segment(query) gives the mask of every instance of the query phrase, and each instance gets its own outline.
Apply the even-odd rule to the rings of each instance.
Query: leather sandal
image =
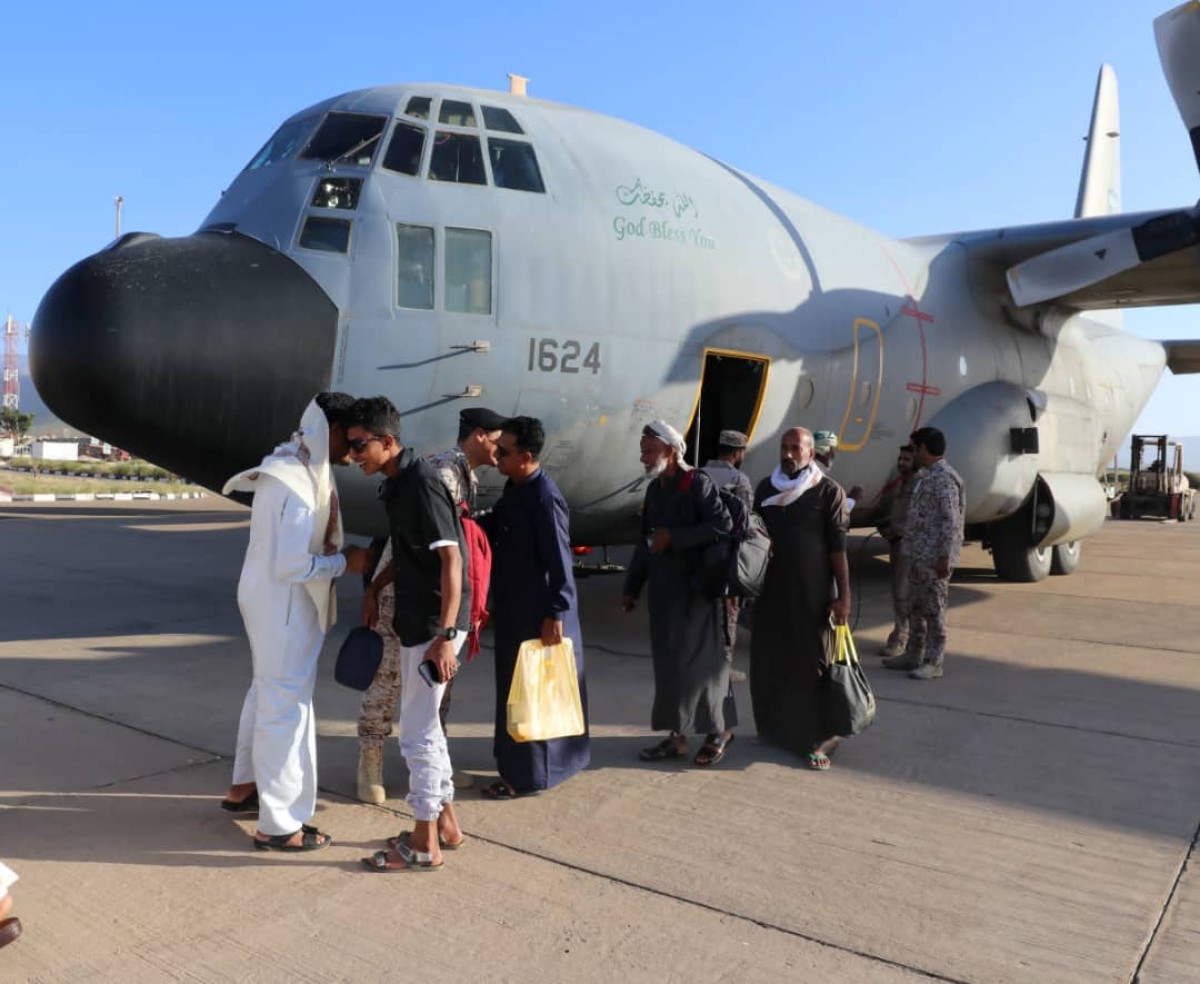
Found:
[[[235,801],[227,799],[223,799],[220,804],[222,809],[230,812],[239,814],[258,813],[260,808],[258,792],[255,790],[241,800]]]
[[[391,873],[412,872],[416,873],[436,871],[442,867],[443,861],[433,862],[433,854],[414,851],[406,845],[400,844],[393,849],[400,858],[399,862],[392,860],[386,850],[375,851],[372,856],[360,858],[362,865],[369,871],[380,873]]]
[[[320,850],[332,844],[332,838],[328,835],[309,825],[304,825],[301,829],[290,834],[272,835],[263,840],[256,836],[253,838],[255,848],[259,850],[278,850],[284,852],[302,852]],[[303,834],[299,845],[288,843],[298,833]]]
[[[731,733],[727,737],[723,737],[719,734],[710,734],[706,736],[704,743],[693,760],[695,765],[702,767],[708,767],[719,763],[723,758],[727,748],[734,740],[735,736]]]

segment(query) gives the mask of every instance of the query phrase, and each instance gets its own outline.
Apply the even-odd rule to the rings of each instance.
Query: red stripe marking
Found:
[[[908,391],[925,395],[940,395],[941,391],[940,388],[919,383],[913,382],[909,382],[906,387]]]
[[[915,303],[908,307],[902,308],[901,313],[913,317],[919,321],[923,322],[932,323],[935,319],[931,314],[921,311]]]

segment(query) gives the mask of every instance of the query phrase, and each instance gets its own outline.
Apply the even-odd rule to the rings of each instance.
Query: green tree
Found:
[[[0,432],[6,433],[14,439],[15,443],[20,444],[24,435],[28,433],[32,427],[35,417],[34,413],[24,412],[14,407],[5,407],[0,410]]]

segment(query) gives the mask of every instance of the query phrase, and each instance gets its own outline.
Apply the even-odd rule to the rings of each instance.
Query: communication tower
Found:
[[[4,325],[3,399],[3,408],[19,408],[20,388],[18,356],[18,343],[22,327],[9,313],[6,317]]]

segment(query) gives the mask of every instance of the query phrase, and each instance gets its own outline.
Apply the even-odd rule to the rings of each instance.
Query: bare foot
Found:
[[[234,784],[229,787],[229,791],[226,798],[230,802],[235,803],[239,803],[256,791],[256,783],[252,782],[248,783]]]
[[[432,861],[435,865],[441,862],[440,846],[438,840],[438,821],[424,821],[414,820],[414,826],[409,838],[408,846],[412,851],[425,855],[430,855]]]
[[[442,844],[451,848],[456,847],[462,843],[464,838],[456,813],[452,803],[446,803],[437,821],[437,831]]]

